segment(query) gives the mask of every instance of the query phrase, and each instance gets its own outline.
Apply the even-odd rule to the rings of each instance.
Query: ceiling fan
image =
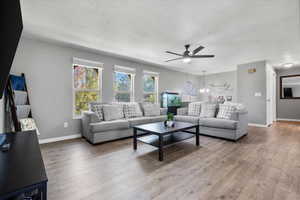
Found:
[[[212,55],[197,55],[200,51],[204,49],[206,47],[200,46],[192,51],[192,52],[189,51],[190,45],[191,44],[184,45],[186,50],[181,54],[169,51],[167,51],[165,52],[174,55],[181,56],[178,58],[167,60],[164,62],[168,62],[178,60],[183,60],[184,63],[188,63],[190,62],[192,58],[212,58],[216,56]]]

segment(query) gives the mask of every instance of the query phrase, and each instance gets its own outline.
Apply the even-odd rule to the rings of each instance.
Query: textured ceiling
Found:
[[[275,66],[287,62],[299,63],[300,59],[300,51],[299,0],[237,0],[215,1],[194,0],[184,1],[162,0],[30,0],[21,1],[24,21],[24,30],[26,34],[80,46],[142,60],[161,65],[175,70],[198,74],[203,70],[212,73],[234,70],[238,64],[265,59]],[[183,64],[181,60],[165,64],[164,60],[174,58],[172,55],[167,55],[164,51],[169,50],[181,53],[184,49],[183,45],[187,43],[193,44],[192,48],[201,45],[206,47],[201,53],[206,54],[216,54],[215,58],[194,60],[188,64]]]

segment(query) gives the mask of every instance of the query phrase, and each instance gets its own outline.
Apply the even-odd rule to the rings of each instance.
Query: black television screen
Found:
[[[12,65],[15,54],[23,28],[21,9],[19,0],[5,0],[0,2],[1,8],[1,27],[0,44],[1,54],[0,52],[1,57],[0,89],[0,99],[2,98],[4,89],[5,89],[7,80],[10,72],[11,65]]]

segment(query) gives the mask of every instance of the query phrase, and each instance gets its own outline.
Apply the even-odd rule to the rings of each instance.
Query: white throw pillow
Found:
[[[140,117],[143,115],[139,105],[138,103],[125,103],[127,104],[123,104],[124,108],[124,112],[125,118],[129,118]]]
[[[227,105],[221,104],[219,105],[219,109],[218,113],[217,118],[224,119],[228,119],[228,120],[232,118],[233,113],[236,111],[236,107],[231,105]]]
[[[150,103],[148,104],[144,104],[143,107],[144,112],[144,116],[159,116],[160,114],[160,106],[158,104],[154,104]]]
[[[107,121],[115,120],[124,118],[123,107],[122,105],[104,105],[103,108],[104,120]]]
[[[200,117],[205,118],[214,118],[216,113],[216,109],[217,105],[215,104],[202,104],[201,106],[201,110]]]
[[[194,103],[190,103],[188,106],[188,115],[191,116],[198,116],[200,115],[201,105],[202,102],[192,102]]]

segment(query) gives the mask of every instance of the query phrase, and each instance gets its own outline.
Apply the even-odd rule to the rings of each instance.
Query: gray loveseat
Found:
[[[159,108],[159,105],[146,103],[118,103],[106,104],[94,102],[90,104],[90,110],[83,113],[82,122],[82,129],[83,137],[88,141],[93,144],[124,138],[128,137],[133,136],[133,132],[132,127],[138,125],[149,123],[160,122],[167,120],[167,109]],[[111,118],[111,115],[115,115],[114,106],[120,106],[119,115],[120,116]],[[99,120],[97,113],[101,115],[102,119]]]
[[[225,105],[232,106],[234,110],[228,118],[229,119],[217,118],[219,110],[216,105],[215,113],[209,117],[201,117],[202,107],[207,102],[194,102],[190,103],[188,108],[179,108],[177,111],[177,115],[175,116],[175,120],[178,121],[188,122],[200,125],[200,134],[205,135],[217,137],[236,141],[243,136],[247,135],[248,123],[248,113],[246,109],[243,105],[234,103],[225,103]],[[191,110],[196,106],[198,106],[197,110],[190,114]]]

